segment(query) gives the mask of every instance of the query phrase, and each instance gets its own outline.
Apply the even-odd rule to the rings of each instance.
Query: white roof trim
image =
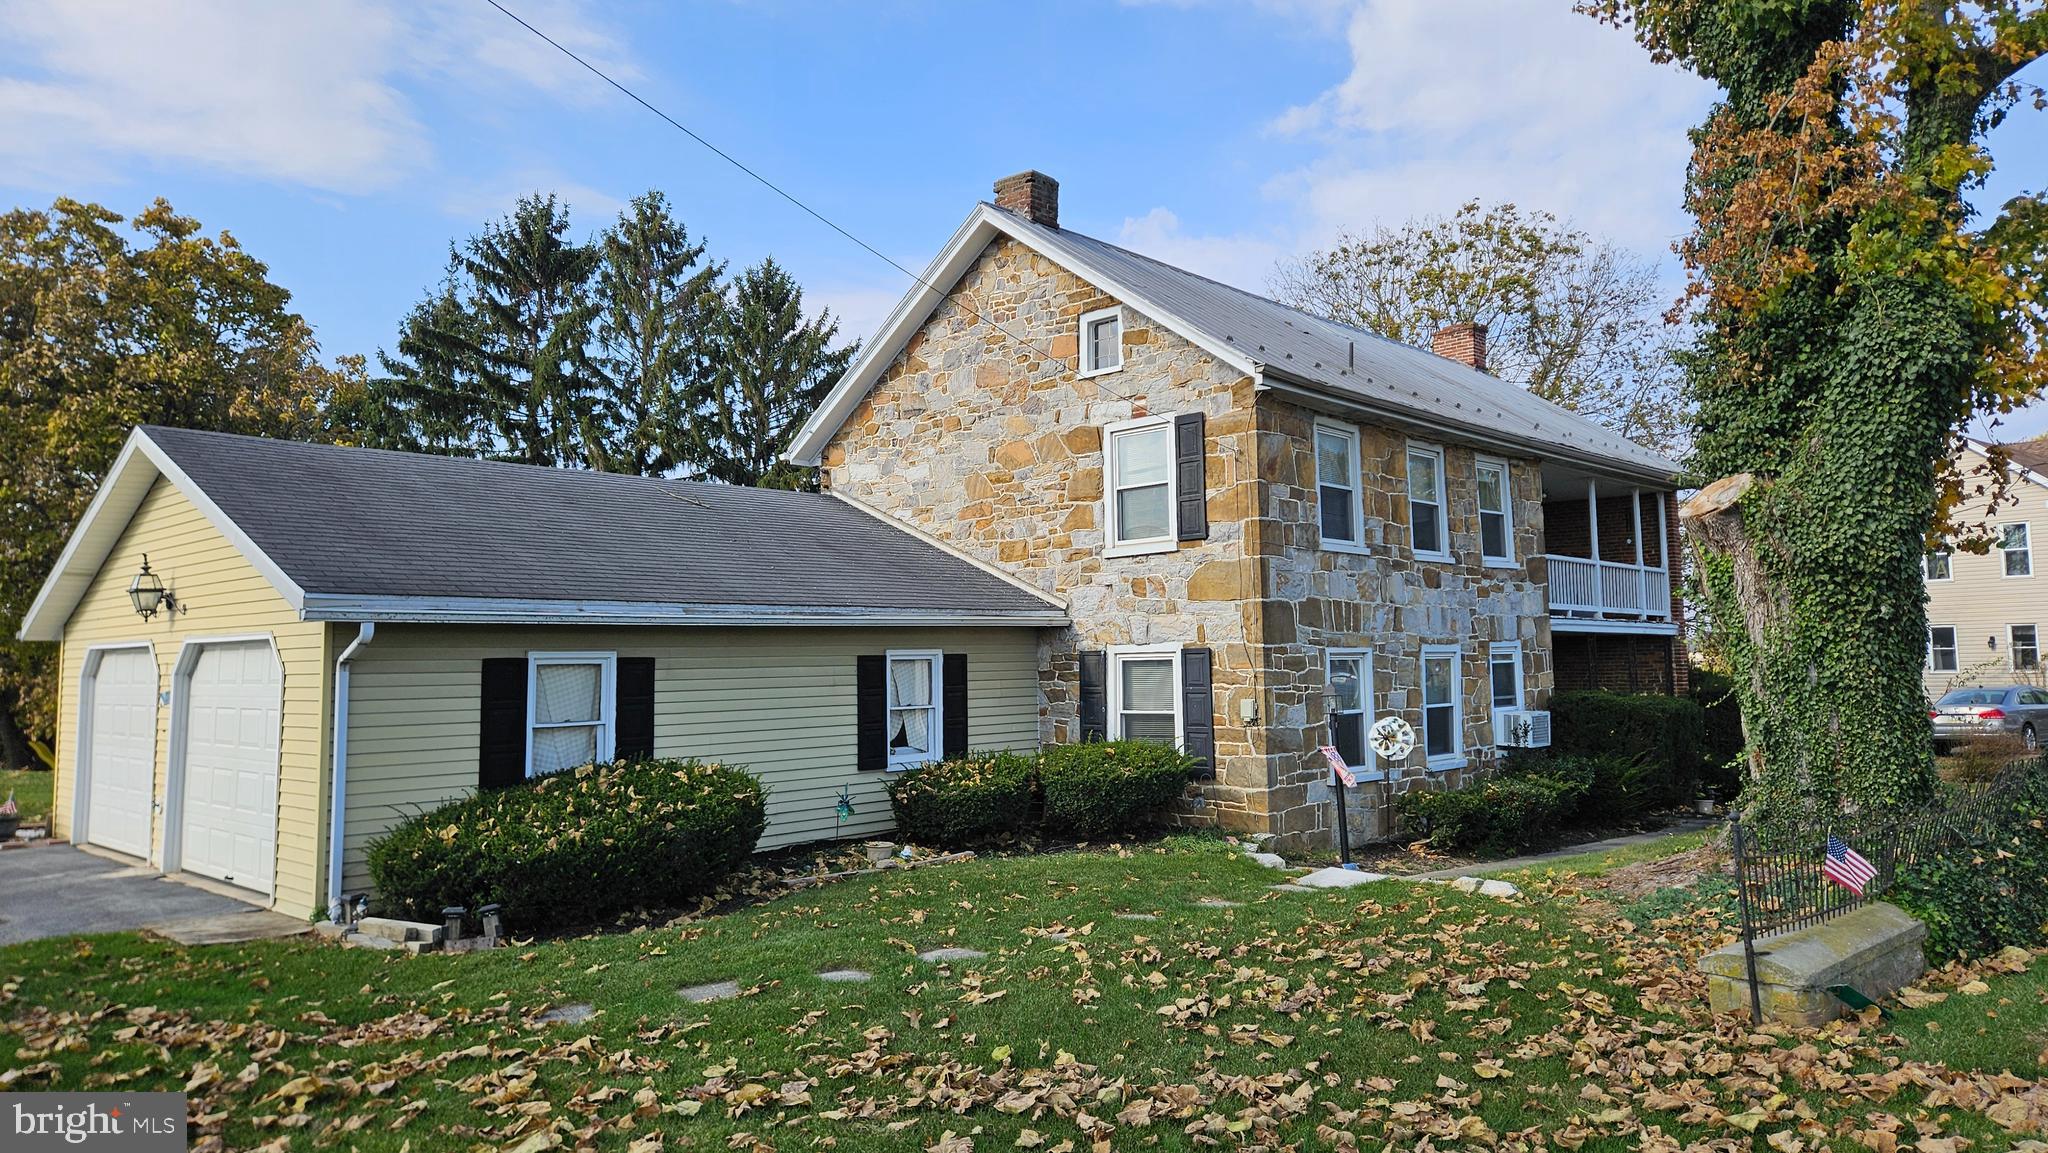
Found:
[[[969,626],[1057,627],[1070,623],[1065,608],[1007,613],[972,610],[865,608],[821,606],[690,604],[458,597],[360,596],[343,594],[310,594],[301,614],[303,620],[393,623],[550,624],[641,626],[723,626],[902,627]]]
[[[295,611],[304,608],[305,592],[235,524],[140,427],[131,434],[22,621],[17,637],[27,641],[61,641],[65,626],[158,477],[169,480],[245,558],[274,586]]]
[[[1550,621],[1553,634],[1561,633],[1580,634],[1622,634],[1676,636],[1678,631],[1676,623],[1669,621],[1636,621],[1577,618],[1552,615]]]
[[[1256,364],[1230,345],[1210,339],[1207,334],[1071,256],[1049,252],[1037,245],[1011,214],[984,202],[978,203],[922,277],[897,304],[874,337],[795,436],[783,458],[798,465],[818,465],[825,446],[991,240],[1002,234],[1014,239],[1249,376],[1255,374]]]
[[[898,531],[908,534],[1042,601],[1063,614],[1067,612],[1069,606],[1065,600],[1015,576],[996,565],[977,557],[914,525],[891,516],[880,510],[842,493],[827,491],[828,495]]]

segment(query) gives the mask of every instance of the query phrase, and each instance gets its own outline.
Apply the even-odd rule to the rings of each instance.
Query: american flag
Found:
[[[1860,896],[1864,894],[1867,885],[1875,878],[1877,871],[1869,861],[1833,834],[1827,838],[1823,873],[1828,879]]]

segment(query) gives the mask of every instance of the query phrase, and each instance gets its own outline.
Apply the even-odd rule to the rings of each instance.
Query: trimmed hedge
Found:
[[[740,768],[691,760],[650,760],[581,767],[545,776],[516,787],[484,792],[409,818],[370,844],[370,873],[385,908],[402,915],[437,922],[443,906],[500,904],[507,924],[531,931],[587,924],[624,910],[670,906],[712,891],[750,857],[765,827],[765,796],[758,780]]]
[[[1047,831],[1086,840],[1138,830],[1158,823],[1170,807],[1182,797],[1199,760],[1169,745],[1146,741],[1127,740],[1055,746],[1041,752],[1038,768],[1044,803],[1044,824]]]
[[[1021,831],[1028,821],[1036,787],[1036,761],[1031,757],[1006,751],[971,753],[961,758],[912,769],[892,776],[885,784],[899,834],[913,842],[952,848],[976,844]]]
[[[1642,770],[1619,775],[1613,782],[1620,789],[1606,796],[1598,785],[1589,799],[1589,818],[1624,818],[1655,807],[1689,804],[1697,794],[1706,748],[1706,712],[1693,700],[1677,697],[1620,694],[1601,691],[1574,691],[1554,693],[1550,704],[1553,722],[1553,754],[1560,757],[1590,757],[1625,762]]]
[[[1407,829],[1426,835],[1431,845],[1444,850],[1505,857],[1527,848],[1570,816],[1584,794],[1585,783],[1572,777],[1530,773],[1495,777],[1457,790],[1409,792],[1395,798],[1395,809]]]

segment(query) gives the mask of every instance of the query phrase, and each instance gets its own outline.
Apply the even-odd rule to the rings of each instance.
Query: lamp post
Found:
[[[1326,735],[1330,743],[1319,748],[1331,770],[1331,782],[1335,799],[1337,833],[1340,864],[1347,868],[1351,866],[1348,826],[1348,799],[1347,780],[1351,775],[1336,747],[1335,719],[1339,702],[1334,692],[1323,696]]]

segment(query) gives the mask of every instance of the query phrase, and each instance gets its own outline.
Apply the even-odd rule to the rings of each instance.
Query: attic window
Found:
[[[1080,375],[1089,376],[1116,371],[1122,367],[1121,348],[1121,319],[1120,308],[1112,307],[1083,314],[1080,320]]]

